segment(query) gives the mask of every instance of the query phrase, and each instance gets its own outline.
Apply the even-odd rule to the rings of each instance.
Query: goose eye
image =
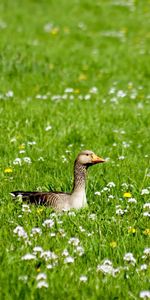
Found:
[[[86,154],[86,156],[89,156],[89,154]]]

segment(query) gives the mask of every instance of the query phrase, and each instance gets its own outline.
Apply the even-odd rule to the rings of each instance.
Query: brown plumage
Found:
[[[55,192],[33,192],[15,191],[10,194],[14,197],[21,196],[22,200],[39,205],[51,206],[52,207],[56,210],[60,211],[64,210],[68,210],[72,208],[78,209],[84,207],[87,203],[85,191],[85,185],[86,175],[88,167],[98,163],[102,163],[106,161],[105,160],[95,155],[92,151],[87,150],[80,152],[76,159],[74,165],[74,181],[73,188],[71,193]]]

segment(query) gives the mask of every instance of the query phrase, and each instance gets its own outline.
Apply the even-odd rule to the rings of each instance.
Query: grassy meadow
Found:
[[[150,209],[150,172],[149,165],[150,143],[150,83],[150,0],[94,0],[63,0],[59,1],[37,0],[1,0],[0,5],[0,121],[1,125],[0,156],[0,184],[1,222],[0,226],[1,252],[1,269],[0,273],[1,291],[1,299],[13,300],[48,299],[64,299],[101,300],[150,299],[149,285],[150,229],[149,223]],[[18,200],[14,201],[9,193],[14,190],[70,191],[72,187],[74,159],[79,152],[86,149],[92,150],[98,155],[107,159],[107,163],[88,169],[87,188],[88,207],[79,211],[56,213],[50,208],[28,205]]]

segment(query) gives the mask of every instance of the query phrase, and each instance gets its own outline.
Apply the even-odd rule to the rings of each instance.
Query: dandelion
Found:
[[[79,81],[86,81],[87,80],[87,76],[85,74],[81,73],[78,78]]]
[[[35,260],[36,258],[37,257],[33,254],[27,253],[29,254],[24,255],[21,259],[22,260]]]
[[[126,198],[131,198],[132,196],[133,195],[129,192],[126,192],[122,195]]]
[[[143,231],[144,234],[149,236],[150,234],[150,229],[148,228]]]
[[[141,291],[139,295],[140,298],[145,299],[150,299],[150,291],[146,290],[148,291],[144,290],[146,291]]]
[[[132,234],[136,233],[137,230],[135,228],[131,227],[128,228],[128,233],[132,233]]]
[[[79,279],[81,282],[86,282],[88,280],[87,276],[83,275],[81,275]]]
[[[74,263],[74,258],[70,256],[69,256],[64,259],[64,263],[70,263],[68,264],[73,263]]]
[[[39,281],[37,285],[37,288],[44,288],[42,287],[48,288],[48,283],[47,282],[43,280],[44,281]]]
[[[123,258],[125,262],[128,262],[130,264],[135,265],[136,261],[136,260],[133,255],[132,253],[126,253]]]
[[[110,241],[110,247],[112,248],[116,248],[117,246],[117,242],[116,241],[112,241],[111,243]]]
[[[13,172],[12,168],[9,167],[4,169],[4,173],[12,173]]]

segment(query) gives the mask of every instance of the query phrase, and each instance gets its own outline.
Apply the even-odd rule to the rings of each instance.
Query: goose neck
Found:
[[[82,165],[77,161],[75,161],[74,170],[74,179],[73,190],[74,192],[77,191],[85,190],[85,186],[86,176],[87,169],[86,166]]]

